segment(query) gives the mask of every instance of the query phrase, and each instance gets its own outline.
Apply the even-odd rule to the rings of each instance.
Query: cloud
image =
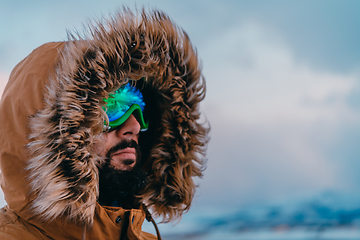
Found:
[[[6,85],[9,77],[10,73],[2,72],[0,70],[0,96],[1,96]]]
[[[0,208],[4,207],[6,204],[6,202],[4,198],[4,195],[1,189],[0,192]]]
[[[209,84],[215,91],[209,91],[207,103],[216,105],[220,102],[227,104],[221,108],[222,114],[253,125],[255,120],[258,124],[275,124],[281,121],[290,122],[312,122],[318,119],[324,119],[328,121],[335,121],[339,120],[337,116],[339,112],[344,111],[350,113],[345,101],[346,97],[357,82],[357,75],[343,75],[325,72],[317,72],[311,69],[312,66],[300,65],[285,44],[270,31],[263,29],[258,25],[251,22],[231,31],[220,39],[213,40],[213,45],[209,44],[206,51],[207,55],[203,56],[206,67],[206,59],[211,59],[208,68],[210,70],[205,69]],[[219,47],[218,43],[225,43]]]
[[[201,107],[212,125],[211,140],[208,153],[208,168],[205,174],[205,180],[201,182],[201,195],[208,199],[212,193],[217,192],[216,196],[212,196],[213,201],[229,199],[229,203],[237,199],[236,203],[289,195],[290,191],[295,194],[305,194],[324,189],[335,188],[340,189],[348,184],[338,170],[339,164],[328,160],[323,147],[335,138],[337,130],[348,123],[359,121],[360,114],[348,106],[347,99],[360,77],[355,74],[339,74],[331,72],[320,72],[305,63],[298,62],[291,49],[277,31],[255,21],[246,21],[216,39],[212,39],[199,50],[204,63],[204,70],[208,85],[207,99]]]

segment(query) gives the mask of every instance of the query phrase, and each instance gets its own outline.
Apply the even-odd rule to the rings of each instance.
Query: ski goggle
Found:
[[[107,126],[107,131],[111,131],[122,124],[133,114],[139,123],[141,131],[146,131],[148,127],[148,123],[145,122],[143,115],[143,113],[145,106],[142,93],[134,86],[129,83],[117,89],[114,93],[110,94],[108,98],[104,99],[105,105],[103,108],[107,115],[109,119],[109,123]]]

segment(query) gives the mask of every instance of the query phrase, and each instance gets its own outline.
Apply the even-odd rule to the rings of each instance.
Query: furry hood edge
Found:
[[[50,79],[45,96],[45,107],[37,112],[30,120],[31,135],[28,147],[31,157],[28,167],[31,183],[31,211],[37,216],[47,221],[65,215],[69,220],[80,221],[90,226],[93,222],[98,194],[98,172],[97,168],[102,161],[92,150],[95,139],[103,130],[106,115],[102,108],[104,98],[120,86],[132,81],[143,89],[145,101],[151,102],[148,112],[151,128],[140,144],[146,145],[144,157],[144,168],[149,174],[149,183],[141,196],[142,202],[150,208],[157,215],[168,221],[178,218],[190,207],[196,187],[192,177],[201,177],[205,166],[205,154],[208,129],[197,122],[200,116],[199,104],[205,95],[205,83],[202,76],[198,57],[185,32],[174,24],[164,13],[157,11],[133,13],[128,9],[116,14],[111,20],[90,25],[85,37],[69,35],[69,40],[65,42],[54,76]]]

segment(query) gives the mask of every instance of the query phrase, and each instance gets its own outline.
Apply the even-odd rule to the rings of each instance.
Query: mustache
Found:
[[[106,156],[109,160],[113,155],[113,154],[120,150],[122,150],[126,148],[134,148],[138,154],[139,150],[139,146],[137,142],[133,140],[130,140],[124,139],[116,145],[109,149],[107,153],[106,152]]]

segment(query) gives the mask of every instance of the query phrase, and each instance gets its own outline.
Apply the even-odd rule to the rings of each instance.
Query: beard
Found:
[[[99,168],[99,197],[98,201],[100,205],[107,206],[114,206],[126,208],[136,208],[138,204],[136,201],[136,196],[147,186],[147,175],[145,171],[141,169],[141,165],[140,150],[138,144],[133,140],[124,140],[106,152],[106,161],[104,165]],[[115,169],[113,165],[111,165],[111,157],[113,153],[129,147],[136,149],[136,163],[133,169],[129,170],[123,170]]]

